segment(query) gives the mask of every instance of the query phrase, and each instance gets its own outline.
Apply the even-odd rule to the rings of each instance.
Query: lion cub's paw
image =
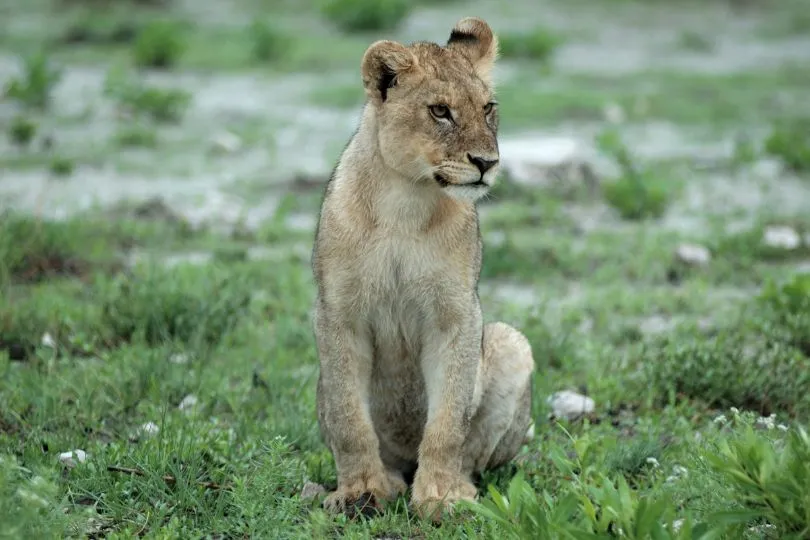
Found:
[[[370,475],[363,475],[340,486],[326,497],[323,503],[325,509],[333,513],[344,512],[349,514],[362,513],[368,515],[382,510],[386,502],[396,499],[398,495],[406,491],[407,487],[400,473],[392,471]]]
[[[461,501],[476,501],[477,491],[475,487],[467,478],[460,474],[440,471],[433,471],[428,474],[417,474],[414,483],[411,502],[418,515],[423,518],[437,521],[441,516],[442,511],[452,511],[454,503]]]

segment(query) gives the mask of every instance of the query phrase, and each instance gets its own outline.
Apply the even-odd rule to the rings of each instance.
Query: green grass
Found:
[[[322,2],[234,2],[234,20],[184,20],[177,6],[145,10],[127,2],[111,9],[83,6],[48,13],[49,24],[15,25],[0,11],[0,50],[26,59],[6,90],[9,123],[0,134],[0,164],[14,187],[17,173],[48,175],[47,190],[81,186],[86,170],[109,168],[164,180],[191,163],[194,174],[236,176],[230,189],[250,201],[281,196],[277,214],[253,228],[194,228],[159,199],[88,210],[58,222],[19,211],[0,214],[0,512],[3,538],[613,538],[708,539],[807,538],[810,446],[802,427],[810,413],[810,281],[796,269],[810,261],[810,240],[790,250],[765,245],[767,226],[790,226],[804,239],[810,232],[807,213],[786,209],[766,195],[733,212],[720,190],[711,205],[691,207],[716,180],[752,190],[751,169],[763,156],[779,158],[791,174],[770,179],[771,194],[789,186],[798,203],[810,197],[804,153],[803,124],[810,71],[798,64],[731,74],[647,71],[621,77],[527,69],[553,54],[556,41],[544,32],[504,36],[508,79],[498,85],[503,132],[565,126],[583,134],[602,129],[605,105],[619,105],[628,123],[666,121],[707,141],[772,125],[765,138],[742,138],[706,172],[690,158],[643,160],[623,140],[624,123],[601,139],[603,153],[620,166],[617,178],[600,178],[601,189],[524,185],[505,176],[481,207],[484,244],[481,296],[486,320],[504,320],[525,331],[537,364],[533,404],[537,435],[510,465],[482,475],[479,501],[434,526],[413,516],[404,497],[382,515],[368,519],[329,515],[301,493],[308,481],[334,489],[337,471],[316,425],[315,400],[318,361],[309,316],[316,290],[308,263],[313,231],[290,230],[286,220],[295,212],[316,213],[324,179],[308,187],[276,178],[275,161],[244,173],[252,157],[207,154],[211,126],[239,134],[247,156],[265,153],[284,135],[276,117],[242,113],[239,93],[213,116],[203,106],[185,121],[196,88],[173,84],[179,72],[247,79],[258,87],[286,72],[341,74],[290,103],[291,119],[311,105],[353,109],[363,102],[358,60],[372,39],[396,37],[408,14],[421,25],[433,14],[457,18],[457,6],[387,4],[344,1],[322,11]],[[576,421],[550,420],[546,397],[567,388],[593,397],[596,411]],[[682,242],[702,244],[712,255],[705,267],[682,266],[673,255]],[[53,92],[64,75],[109,75],[104,88]],[[705,50],[696,29],[679,28],[682,47]],[[73,449],[86,451],[86,460],[68,467],[58,456]],[[89,109],[80,113],[70,97],[89,91]],[[280,97],[268,92],[260,98],[273,108]]]
[[[550,61],[554,51],[562,43],[562,38],[545,29],[536,29],[530,32],[518,34],[506,33],[499,35],[500,50],[501,54],[504,58],[514,58],[534,60],[543,63]]]

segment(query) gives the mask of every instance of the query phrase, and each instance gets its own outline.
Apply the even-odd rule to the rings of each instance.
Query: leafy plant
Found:
[[[810,171],[810,118],[795,118],[776,125],[765,142],[765,152],[779,158],[785,163],[787,167],[796,172]]]
[[[614,131],[607,131],[598,137],[598,143],[602,149],[613,156],[617,161],[622,172],[620,177],[603,185],[605,200],[618,211],[622,218],[629,220],[639,220],[662,217],[669,204],[671,196],[670,191],[655,172],[639,166],[634,162],[628,150],[621,141],[619,135]]]
[[[68,157],[62,156],[55,156],[51,158],[49,166],[52,173],[57,176],[68,176],[73,173],[75,166],[74,160]]]
[[[499,36],[500,51],[503,57],[508,58],[523,58],[537,60],[544,63],[550,60],[556,48],[562,43],[562,39],[557,35],[545,29],[536,29],[530,32],[518,34],[511,34],[507,33]]]
[[[283,56],[288,40],[287,36],[276,27],[266,22],[260,21],[255,21],[250,28],[250,32],[252,43],[252,54],[255,59],[264,62],[276,60]]]
[[[14,143],[24,147],[30,145],[36,133],[37,125],[26,117],[21,115],[19,115],[14,118],[9,126],[9,136]]]
[[[183,89],[168,89],[148,86],[131,75],[114,70],[110,70],[105,83],[104,95],[116,100],[121,108],[127,113],[137,116],[144,116],[158,122],[176,122],[180,121],[191,101],[191,95]]]
[[[175,65],[186,48],[182,27],[177,23],[169,21],[153,21],[145,26],[138,34],[134,44],[133,54],[136,65],[140,67],[169,68]]]
[[[24,66],[23,74],[19,77],[12,79],[5,88],[5,95],[26,105],[35,108],[44,109],[49,106],[53,88],[61,78],[61,70],[54,67],[44,52],[39,53],[26,57],[23,62]]]
[[[396,28],[404,19],[408,15],[410,8],[407,0],[387,0],[383,2],[375,0],[324,0],[320,7],[322,15],[343,30],[349,32],[358,32],[378,30],[390,30]]]

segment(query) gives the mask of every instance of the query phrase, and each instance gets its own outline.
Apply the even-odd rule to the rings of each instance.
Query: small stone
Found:
[[[66,466],[70,468],[76,467],[77,463],[84,463],[86,460],[86,452],[77,448],[76,450],[65,452],[59,454],[59,461]]]
[[[189,395],[185,396],[178,406],[178,409],[183,410],[187,410],[193,408],[198,402],[198,398],[190,393]]]
[[[50,333],[46,332],[42,337],[41,342],[42,346],[52,348],[56,348],[57,345],[56,342],[50,334]]]
[[[625,113],[623,108],[617,103],[608,103],[603,109],[603,113],[605,118],[609,123],[618,124],[624,122],[625,118]]]
[[[786,226],[770,226],[764,231],[763,242],[769,247],[788,250],[792,250],[798,248],[801,244],[802,240],[798,233],[793,228]]]
[[[583,415],[593,412],[595,408],[595,404],[594,400],[588,397],[569,390],[565,390],[551,395],[546,402],[552,406],[554,418],[563,418],[571,420]]]
[[[672,522],[672,530],[674,533],[678,533],[681,529],[684,523],[684,519],[678,519]]]
[[[139,430],[138,430],[140,434],[149,435],[154,435],[159,432],[159,428],[154,422],[148,422],[140,426]]]
[[[175,353],[169,358],[169,362],[173,364],[180,365],[187,364],[189,360],[188,354],[183,353]]]
[[[711,261],[711,254],[709,250],[703,246],[695,244],[684,243],[684,244],[679,245],[676,251],[676,256],[679,261],[692,266],[705,266]]]
[[[240,138],[234,134],[228,131],[223,131],[223,132],[216,134],[213,138],[211,143],[212,151],[216,153],[225,154],[230,154],[238,151],[242,147],[242,142]]]
[[[327,491],[325,489],[322,485],[316,483],[307,481],[303,487],[300,495],[302,500],[311,500],[316,498]]]

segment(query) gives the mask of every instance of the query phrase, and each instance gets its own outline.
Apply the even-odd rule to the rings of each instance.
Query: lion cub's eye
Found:
[[[494,109],[497,104],[496,102],[489,102],[484,106],[483,110],[485,115],[489,115]]]
[[[435,118],[440,119],[445,119],[452,120],[451,114],[449,108],[444,105],[430,105],[429,108],[430,112]]]

